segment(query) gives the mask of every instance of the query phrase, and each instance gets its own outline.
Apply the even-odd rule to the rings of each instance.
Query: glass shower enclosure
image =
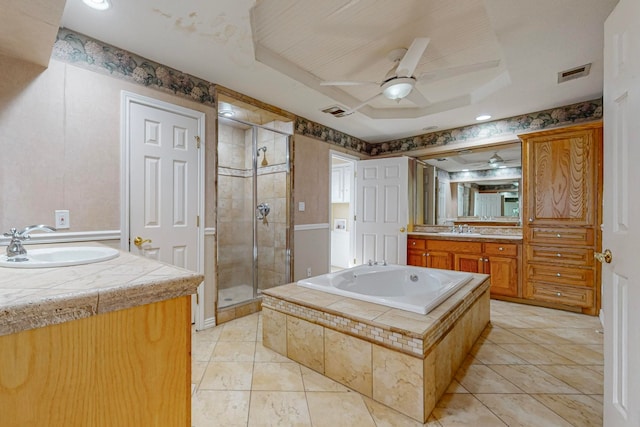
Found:
[[[217,181],[217,269],[218,309],[249,302],[258,297],[261,290],[291,282],[290,249],[290,136],[291,123],[276,122],[260,125],[220,116],[218,122]]]

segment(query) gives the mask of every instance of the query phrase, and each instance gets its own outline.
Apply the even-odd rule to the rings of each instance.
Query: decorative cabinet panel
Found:
[[[521,245],[516,243],[493,243],[463,240],[429,240],[428,238],[410,237],[408,241],[407,256],[408,264],[418,266],[469,272],[474,273],[483,273],[491,275],[491,296],[498,296],[519,297],[520,279],[519,274],[521,258]]]
[[[596,123],[520,136],[523,142],[523,162],[524,270],[523,297],[548,303],[559,308],[579,310],[587,314],[597,315],[600,307],[600,265],[593,260],[594,253],[600,251],[601,241],[600,231],[602,198],[602,123]]]
[[[331,199],[332,203],[349,203],[350,201],[351,183],[353,175],[353,168],[349,164],[332,166],[331,183]]]

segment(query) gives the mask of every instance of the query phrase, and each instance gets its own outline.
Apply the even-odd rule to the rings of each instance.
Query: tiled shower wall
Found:
[[[219,153],[218,248],[218,260],[219,290],[243,284],[252,284],[252,232],[253,226],[252,221],[255,210],[252,195],[253,188],[252,173],[253,150],[251,129],[236,128],[228,125],[220,124],[218,146]],[[258,133],[258,147],[267,147],[266,155],[268,166],[261,166],[264,154],[261,152],[257,161],[258,165],[257,185],[258,189],[258,203],[268,203],[271,209],[266,222],[259,222],[258,227],[258,288],[263,289],[285,283],[287,235],[287,208],[286,137],[259,128]]]

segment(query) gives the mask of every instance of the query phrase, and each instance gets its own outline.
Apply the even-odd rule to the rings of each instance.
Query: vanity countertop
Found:
[[[435,240],[462,240],[467,241],[482,240],[501,241],[499,240],[522,241],[523,237],[519,234],[515,235],[507,234],[485,234],[465,235],[465,233],[449,233],[427,232],[409,232],[408,236],[417,236],[428,237]]]
[[[198,285],[204,280],[204,276],[187,270],[135,255],[121,250],[119,256],[111,260],[90,264],[64,267],[24,269],[20,268],[0,268],[0,336],[88,317],[100,314],[134,307],[188,295],[195,293]],[[79,243],[65,246],[99,246],[99,244]],[[26,248],[50,247],[51,245],[30,245]]]

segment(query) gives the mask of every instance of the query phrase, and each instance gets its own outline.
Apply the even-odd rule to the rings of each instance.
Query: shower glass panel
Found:
[[[284,123],[272,123],[261,126],[237,120],[219,117],[218,134],[218,204],[217,209],[218,309],[250,301],[259,296],[261,290],[290,282],[289,229],[289,135],[276,129],[292,125]]]

